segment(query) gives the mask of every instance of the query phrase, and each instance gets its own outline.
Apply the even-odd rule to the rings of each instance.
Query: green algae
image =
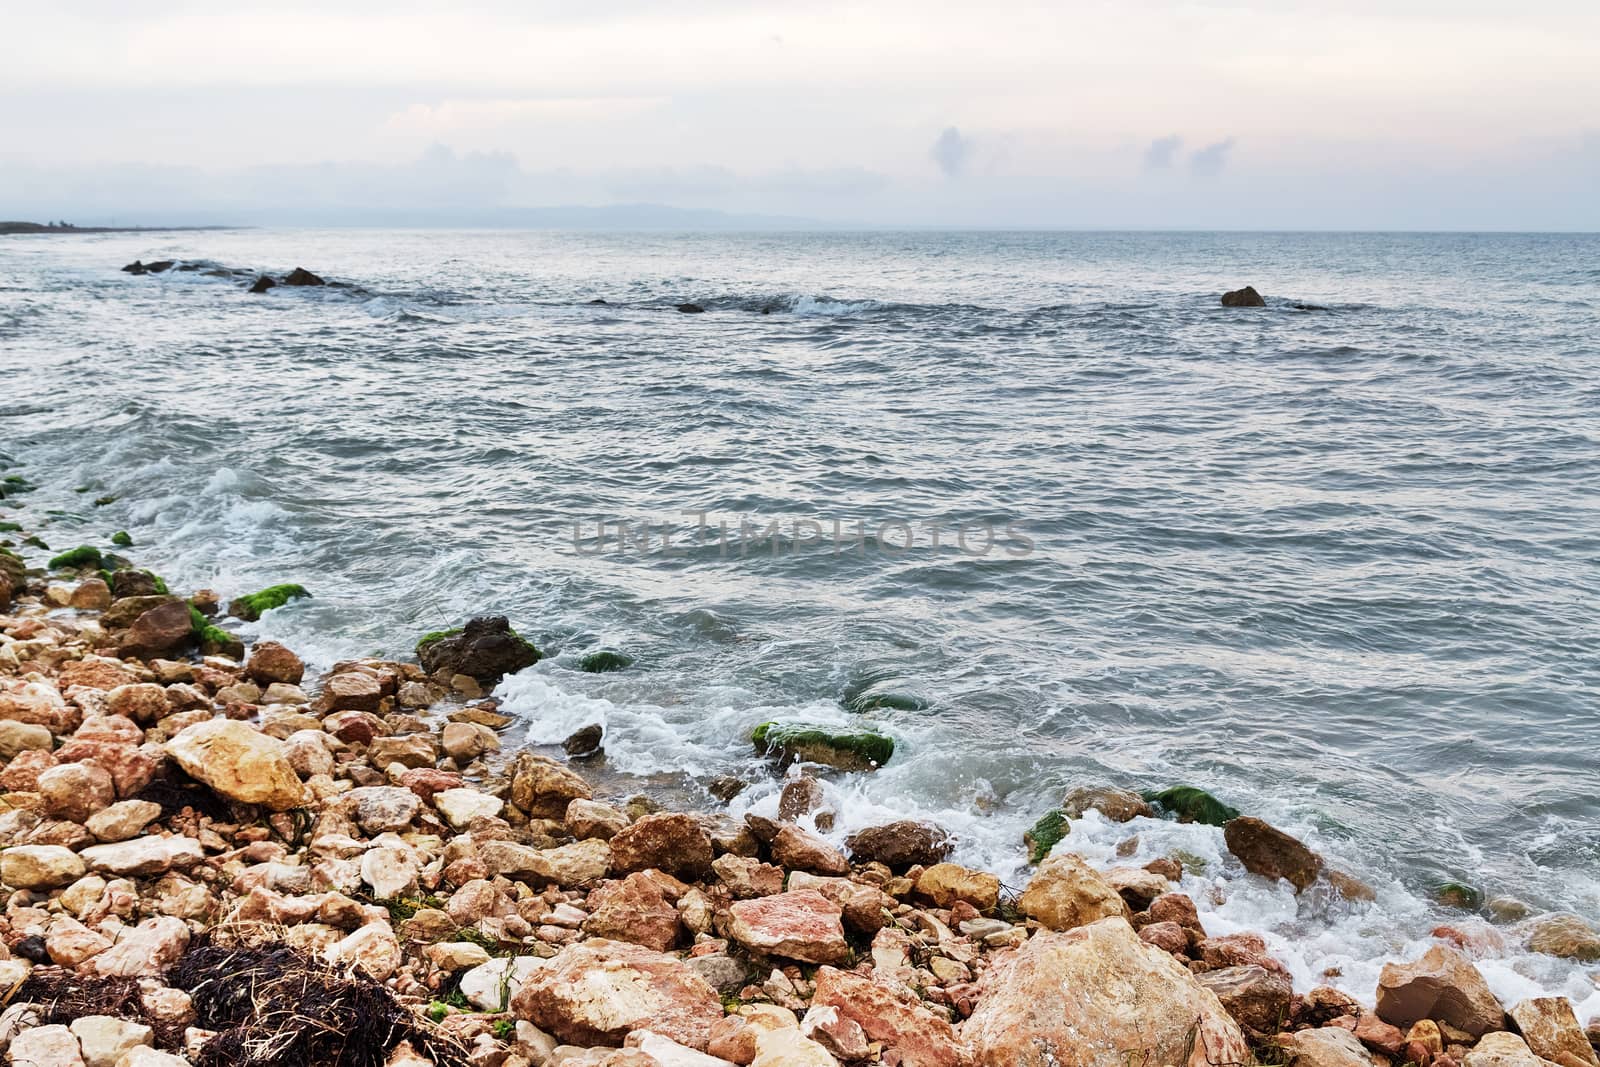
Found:
[[[87,567],[102,568],[104,563],[100,550],[89,545],[82,545],[58,555],[50,559],[48,565],[49,569],[77,569]]]
[[[606,673],[625,669],[634,663],[633,657],[618,651],[602,649],[587,654],[581,658],[578,665],[580,670],[589,673]]]
[[[281,607],[293,599],[310,597],[311,595],[302,585],[286,583],[268,587],[255,593],[235,598],[229,605],[229,613],[247,621],[257,621],[264,612]]]
[[[1062,809],[1054,809],[1039,818],[1031,828],[1025,832],[1023,838],[1025,846],[1029,848],[1029,862],[1037,866],[1048,856],[1051,850],[1070,830],[1070,820]]]
[[[1148,792],[1143,795],[1145,800],[1158,806],[1181,822],[1197,822],[1219,827],[1241,815],[1238,810],[1224,803],[1205,790],[1188,786],[1175,786],[1165,790]]]
[[[834,730],[821,725],[804,723],[783,723],[771,721],[757,725],[750,738],[759,752],[775,756],[784,764],[797,761],[822,763],[844,770],[865,770],[886,764],[894,752],[895,744],[892,738],[869,731]]]

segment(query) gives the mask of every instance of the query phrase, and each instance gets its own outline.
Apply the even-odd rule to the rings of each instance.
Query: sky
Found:
[[[532,0],[451,4],[280,0],[267,4],[0,1],[0,217],[99,223],[510,224],[558,219],[539,208],[650,204],[758,225],[1386,229],[1600,229],[1600,4],[1590,0],[1321,0],[962,2]]]

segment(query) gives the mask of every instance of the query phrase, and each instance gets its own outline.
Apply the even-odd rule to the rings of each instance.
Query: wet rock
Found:
[[[949,907],[960,901],[965,901],[981,913],[992,912],[998,905],[1000,885],[998,878],[991,874],[948,862],[942,862],[926,869],[915,881],[915,892],[938,907]]]
[[[558,819],[563,818],[570,802],[574,799],[591,799],[592,791],[587,782],[572,771],[550,759],[529,753],[520,753],[512,767],[511,801],[518,808],[532,817]]]
[[[89,578],[81,582],[71,595],[70,607],[80,611],[103,611],[110,606],[112,597],[110,587],[102,578]]]
[[[1550,1067],[1539,1056],[1535,1055],[1523,1039],[1512,1033],[1502,1031],[1487,1034],[1479,1042],[1462,1060],[1462,1067]]]
[[[1224,1008],[1244,1028],[1259,1035],[1270,1035],[1282,1029],[1288,1019],[1293,993],[1291,982],[1287,976],[1258,966],[1248,965],[1208,971],[1196,975],[1197,981],[1216,995]]]
[[[1018,906],[1021,912],[1053,930],[1067,930],[1111,916],[1129,919],[1131,914],[1126,904],[1114,888],[1075,853],[1052,855],[1041,865],[1021,896]]]
[[[645,1028],[698,1051],[705,1051],[713,1025],[724,1016],[722,1006],[714,990],[682,960],[629,944],[597,939],[563,949],[548,965],[531,973],[510,1003],[513,1012],[568,1044],[620,1046],[629,1032]]]
[[[1241,815],[1238,810],[1222,802],[1205,790],[1188,786],[1175,786],[1162,791],[1146,794],[1146,798],[1164,812],[1184,823],[1197,822],[1220,827]]]
[[[903,820],[884,825],[866,828],[846,838],[846,846],[859,862],[879,862],[897,871],[914,865],[931,866],[942,862],[955,847],[947,832],[932,824],[914,820]]]
[[[277,282],[269,276],[264,274],[257,277],[247,291],[252,294],[261,294],[273,288],[277,287]]]
[[[576,840],[584,840],[594,838],[609,840],[629,825],[629,819],[623,812],[611,805],[579,798],[569,801],[563,823]]]
[[[19,845],[0,851],[0,883],[16,889],[47,890],[71,884],[87,873],[84,861],[70,849],[55,845]]]
[[[1221,304],[1225,307],[1265,307],[1265,301],[1253,287],[1248,285],[1240,289],[1226,292],[1221,296]]]
[[[851,868],[844,855],[819,836],[792,824],[782,824],[768,843],[774,862],[785,868],[829,875],[847,875]]]
[[[227,798],[280,811],[300,806],[304,801],[304,788],[285,754],[283,743],[235,720],[213,720],[189,726],[166,744],[165,749],[185,772]]]
[[[436,742],[430,733],[418,733],[403,736],[375,738],[370,745],[368,753],[370,761],[376,767],[386,767],[397,763],[409,769],[432,769],[439,756]]]
[[[806,815],[824,808],[826,803],[822,784],[811,776],[802,774],[787,780],[780,791],[778,817],[780,821],[795,821]]]
[[[1127,822],[1134,818],[1153,816],[1153,811],[1147,801],[1133,791],[1112,787],[1079,787],[1066,794],[1061,810],[1069,818],[1079,818],[1088,810],[1098,810],[1108,819],[1115,822]]]
[[[179,600],[170,600],[150,609],[138,616],[124,637],[118,651],[119,656],[145,659],[172,656],[194,642],[193,625],[188,605]]]
[[[1125,920],[1110,917],[1063,933],[1039,932],[995,971],[992,986],[964,1027],[963,1035],[972,1045],[978,1067],[1041,1067],[1068,1063],[1085,1067],[1126,1067],[1128,1050],[1138,1050],[1145,1063],[1203,1067],[1207,1064],[1250,1062],[1250,1052],[1243,1033],[1215,997],[1170,955],[1140,941]]]
[[[660,952],[666,952],[678,943],[681,927],[677,910],[665,900],[659,886],[645,874],[634,873],[619,881],[606,882],[591,892],[587,902],[590,913],[582,927],[589,936],[633,943]]]
[[[1334,1026],[1297,1031],[1290,1037],[1289,1046],[1296,1067],[1375,1067],[1373,1058],[1351,1031],[1341,1027]]]
[[[263,687],[278,683],[298,686],[303,679],[305,668],[303,661],[292,651],[280,643],[273,641],[262,641],[253,647],[245,664],[245,675]]]
[[[498,683],[502,677],[537,663],[541,652],[512,629],[504,615],[473,618],[458,632],[424,639],[417,647],[417,655],[428,674],[466,675],[486,684]]]
[[[1297,839],[1256,818],[1247,816],[1230,820],[1223,829],[1228,849],[1240,860],[1248,871],[1271,879],[1282,878],[1294,886],[1297,892],[1304,890],[1315,881],[1322,868],[1321,858]]]
[[[610,838],[613,869],[621,874],[653,868],[684,877],[699,877],[709,872],[713,856],[712,842],[697,820],[686,814],[659,813],[645,816]]]
[[[283,606],[293,600],[310,597],[309,591],[297,584],[286,583],[272,586],[254,593],[238,597],[229,602],[228,614],[246,621],[257,621],[266,612]]]
[[[1263,938],[1258,934],[1246,932],[1208,938],[1199,945],[1197,955],[1209,968],[1217,969],[1244,966],[1257,966],[1286,977],[1290,975],[1286,966],[1270,954]]]
[[[796,762],[815,763],[846,771],[872,770],[888,762],[895,750],[892,738],[867,731],[852,731],[806,723],[784,722],[765,722],[756,727],[750,737],[757,751],[775,758],[782,768]]]
[[[320,277],[300,267],[296,267],[285,277],[282,284],[289,286],[323,286],[327,283]]]
[[[687,302],[676,305],[676,310],[681,313],[692,314],[704,313],[705,309],[697,303]]]
[[[845,939],[841,908],[815,890],[803,889],[734,902],[730,907],[729,937],[753,953],[816,964],[845,962],[851,949]]]
[[[1600,960],[1600,934],[1587,922],[1575,914],[1560,913],[1536,919],[1528,925],[1529,947],[1532,951],[1554,956],[1588,962]]]
[[[563,750],[572,758],[584,758],[600,753],[604,730],[600,724],[589,724],[569,735],[562,743]]]
[[[1600,1061],[1579,1024],[1570,1001],[1563,997],[1540,997],[1524,999],[1511,1008],[1509,1015],[1533,1053],[1547,1060],[1557,1061],[1562,1054],[1567,1054],[1586,1064],[1600,1065]]]
[[[1504,1021],[1504,1013],[1476,967],[1456,950],[1436,945],[1410,964],[1386,964],[1381,971],[1376,993],[1376,1009],[1379,1017],[1396,1026],[1407,1027],[1421,1019],[1430,1018],[1455,1027],[1475,1037],[1500,1028]]]
[[[920,1003],[903,997],[890,988],[864,976],[830,967],[823,967],[817,973],[812,1010],[833,1008],[840,1018],[855,1023],[871,1041],[882,1043],[886,1051],[895,1050],[900,1062],[908,1067],[959,1067],[964,1061],[961,1047],[949,1022]]]

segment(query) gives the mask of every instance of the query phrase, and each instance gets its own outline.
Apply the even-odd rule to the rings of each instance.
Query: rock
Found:
[[[358,967],[374,980],[382,982],[391,977],[403,961],[403,954],[395,934],[387,922],[375,922],[361,927],[326,949],[322,955],[331,963],[337,965],[352,965]]]
[[[1290,974],[1284,965],[1269,953],[1264,939],[1258,934],[1243,932],[1236,934],[1207,938],[1199,944],[1197,955],[1210,968],[1217,969],[1241,966],[1258,966],[1287,978]]]
[[[1176,786],[1165,790],[1145,795],[1147,799],[1182,823],[1197,822],[1220,827],[1241,815],[1237,810],[1222,802],[1204,790],[1187,786]]]
[[[684,877],[697,878],[709,872],[714,852],[709,837],[696,819],[686,814],[660,813],[645,816],[614,835],[610,840],[613,869],[621,874],[653,868]]]
[[[66,704],[55,687],[42,682],[26,682],[20,685],[8,684],[0,689],[0,720],[45,726],[55,734],[71,733],[82,719],[78,708]]]
[[[1122,898],[1132,912],[1145,911],[1154,900],[1169,890],[1170,882],[1164,875],[1142,868],[1119,866],[1104,872],[1103,878]]]
[[[372,887],[372,896],[379,900],[390,900],[416,893],[419,867],[416,856],[410,849],[386,846],[369,849],[362,855],[359,868],[361,881]]]
[[[41,724],[19,722],[14,720],[0,720],[0,761],[8,761],[23,751],[36,750],[48,753],[53,747],[53,736],[49,727]]]
[[[749,1067],[838,1067],[838,1063],[829,1051],[815,1041],[805,1037],[798,1028],[787,1027],[758,1031],[755,1036],[755,1053]]]
[[[1600,1065],[1600,1061],[1577,1020],[1571,1002],[1563,997],[1541,997],[1524,999],[1511,1008],[1509,1014],[1532,1052],[1542,1058],[1554,1061],[1564,1052],[1587,1064]]]
[[[848,875],[851,866],[845,856],[819,836],[804,830],[793,824],[783,824],[768,844],[774,862],[786,868],[830,875]]]
[[[244,803],[260,805],[274,811],[284,811],[301,805],[304,801],[304,788],[285,754],[283,743],[235,720],[210,720],[186,728],[165,745],[165,749],[184,771],[224,797]]]
[[[1336,1026],[1297,1031],[1290,1038],[1289,1047],[1293,1054],[1295,1067],[1374,1067],[1374,1060],[1351,1030]]]
[[[1149,924],[1139,929],[1138,933],[1142,940],[1176,956],[1183,957],[1187,955],[1189,944],[1189,937],[1185,930],[1175,922],[1166,921]]]
[[[775,758],[784,767],[795,762],[817,763],[848,771],[871,770],[888,762],[894,750],[893,739],[867,731],[851,731],[804,723],[764,722],[756,727],[751,736],[757,751]]]
[[[107,693],[103,711],[108,715],[120,715],[142,725],[148,725],[156,722],[171,712],[171,705],[164,687],[153,683],[139,683],[115,687]]]
[[[1223,307],[1265,307],[1265,301],[1253,287],[1247,285],[1241,289],[1225,292],[1220,299]]]
[[[1141,941],[1123,918],[1108,918],[1062,933],[1040,932],[996,968],[990,988],[962,1030],[974,1050],[976,1067],[1054,1067],[1060,1063],[1081,1067],[1127,1067],[1131,1055],[1141,1063],[1187,1067],[1250,1062],[1251,1052],[1242,1032],[1217,999],[1170,955]]]
[[[445,724],[441,732],[441,745],[446,753],[460,766],[464,766],[472,760],[485,753],[499,748],[499,740],[493,730],[475,723],[453,722]]]
[[[607,649],[601,649],[585,654],[578,662],[579,670],[589,673],[606,673],[623,670],[635,663],[633,657],[623,652]]]
[[[1137,817],[1148,817],[1154,814],[1149,804],[1136,793],[1129,790],[1112,787],[1078,787],[1066,794],[1061,811],[1069,818],[1079,818],[1087,811],[1093,809],[1099,811],[1112,822],[1126,822]]]
[[[429,674],[466,675],[486,684],[498,683],[505,675],[514,673],[538,662],[542,653],[512,629],[504,615],[472,618],[460,632],[426,636],[415,649],[423,667]]]
[[[898,871],[916,865],[931,866],[944,860],[954,848],[954,843],[946,832],[932,824],[914,820],[902,820],[888,824],[864,829],[849,836],[845,845],[859,862],[879,862]]]
[[[604,878],[612,866],[612,851],[608,842],[601,840],[586,840],[550,849],[537,849],[507,841],[488,841],[479,847],[479,857],[491,873],[540,885],[553,884],[568,888],[577,888],[592,884]]]
[[[281,607],[293,600],[310,597],[309,592],[302,586],[295,584],[278,584],[255,593],[242,596],[231,601],[228,606],[228,614],[245,621],[256,621],[267,611]]]
[[[1504,1013],[1479,972],[1460,952],[1444,946],[1434,946],[1417,960],[1407,964],[1386,964],[1381,971],[1376,993],[1376,1012],[1385,1021],[1403,1028],[1423,1019],[1432,1019],[1456,1027],[1474,1037],[1502,1028]]]
[[[171,916],[159,916],[144,921],[132,930],[124,930],[114,944],[93,958],[93,971],[101,977],[152,977],[165,973],[187,952],[191,932],[184,920]]]
[[[71,884],[87,873],[84,861],[70,849],[57,845],[18,845],[0,851],[0,883],[16,889],[35,890],[48,890]]]
[[[148,836],[111,843],[96,845],[83,849],[79,856],[95,871],[119,877],[147,877],[163,873],[174,868],[187,869],[204,862],[204,852],[198,841],[182,834],[168,837]],[[129,801],[130,804],[145,804],[141,801]]]
[[[785,822],[797,820],[809,813],[823,809],[826,805],[823,788],[820,782],[809,775],[803,774],[788,778],[780,792],[778,811],[778,819]]]
[[[1462,1067],[1550,1067],[1534,1053],[1523,1039],[1509,1032],[1501,1031],[1485,1034],[1478,1043],[1462,1060]]]
[[[756,858],[725,854],[718,857],[712,864],[713,872],[735,898],[746,899],[776,894],[783,891],[786,874],[782,868],[760,862]]]
[[[84,822],[93,814],[110,805],[116,798],[115,785],[111,775],[97,764],[73,762],[55,766],[41,772],[38,778],[38,791],[43,801],[45,811],[52,817],[78,823]]]
[[[706,1049],[712,1027],[724,1014],[714,989],[681,960],[629,944],[597,939],[565,948],[544,967],[531,973],[510,1003],[513,1012],[568,1044],[619,1046],[630,1031],[645,1028],[701,1052]]]
[[[727,936],[753,953],[815,964],[842,963],[849,957],[851,950],[844,933],[841,908],[815,890],[803,889],[734,902],[730,906]]]
[[[421,811],[422,802],[413,790],[397,786],[370,786],[353,789],[346,796],[345,802],[356,821],[367,834],[374,836],[387,832],[400,832],[406,830]]]
[[[425,957],[436,967],[448,973],[463,971],[487,964],[491,958],[487,950],[480,945],[472,942],[446,942],[429,945],[424,951]]]
[[[589,724],[577,730],[562,742],[563,749],[570,757],[577,758],[588,757],[600,753],[604,730],[600,724]]]
[[[701,306],[695,303],[689,302],[677,304],[675,309],[681,313],[692,314],[697,314],[702,313],[706,310]]]
[[[273,641],[258,642],[252,649],[244,668],[246,676],[261,686],[269,686],[276,683],[298,686],[303,679],[305,668],[303,661],[292,651],[280,643]]]
[[[1291,982],[1287,976],[1255,965],[1246,965],[1202,972],[1196,975],[1197,981],[1216,995],[1224,1008],[1245,1029],[1260,1035],[1270,1035],[1282,1029],[1289,1015],[1293,993]]]
[[[840,1017],[856,1023],[869,1039],[897,1052],[904,1067],[960,1067],[964,1058],[950,1022],[918,1002],[905,999],[890,988],[862,975],[824,966],[817,973],[812,1009],[834,1008]]]
[[[1575,914],[1557,913],[1539,919],[1530,924],[1528,946],[1532,951],[1554,956],[1588,962],[1600,960],[1600,934],[1587,922]]]
[[[497,818],[504,807],[504,802],[498,798],[471,788],[454,788],[440,791],[434,795],[434,805],[450,826],[458,830],[466,830],[475,818]]]
[[[583,778],[552,760],[529,753],[522,753],[517,756],[512,768],[511,803],[532,817],[558,819],[564,817],[568,804],[574,799],[590,799],[593,792]]]
[[[842,1016],[837,1008],[830,1006],[812,1006],[801,1021],[801,1033],[821,1045],[841,1060],[850,1061],[860,1061],[870,1059],[872,1052],[865,1030],[852,1019]]]
[[[154,1034],[149,1026],[105,1015],[87,1015],[75,1019],[70,1025],[71,1031],[80,1043],[82,1056],[86,1067],[115,1067],[124,1054],[138,1046],[152,1047]]]
[[[285,277],[282,284],[286,286],[325,286],[325,282],[322,278],[300,267],[296,267]]]
[[[23,1030],[12,1039],[9,1050],[10,1063],[16,1067],[85,1067],[78,1040],[66,1025],[52,1024]]]
[[[112,599],[110,586],[101,578],[88,578],[81,582],[73,591],[70,602],[72,608],[79,611],[103,611],[110,606]]]
[[[1021,896],[1018,906],[1021,912],[1053,930],[1066,930],[1112,916],[1128,919],[1132,916],[1126,904],[1114,888],[1075,853],[1052,855],[1041,865]]]
[[[257,277],[247,291],[251,294],[262,294],[273,288],[277,287],[277,282],[269,276],[264,274]]]
[[[983,913],[991,912],[998,906],[1000,883],[996,876],[949,862],[943,862],[927,868],[915,882],[915,891],[938,907],[950,907],[958,901],[964,901]]]
[[[579,798],[571,801],[566,810],[564,821],[567,828],[578,841],[593,838],[608,840],[629,825],[628,817],[621,811],[610,805]]]
[[[676,945],[681,929],[678,912],[663,896],[660,887],[646,874],[634,873],[621,880],[604,883],[591,892],[588,898],[589,916],[583,923],[583,930],[588,936],[632,943],[660,952],[666,952]]]
[[[410,769],[433,769],[438,757],[438,751],[432,735],[426,732],[394,737],[380,737],[373,740],[368,749],[369,762],[374,766],[386,767],[396,763]]]
[[[507,1010],[511,999],[523,985],[529,975],[550,964],[548,960],[531,956],[519,956],[494,959],[463,974],[459,982],[460,993],[475,1007],[486,1012],[499,1012]]]
[[[188,605],[180,600],[169,600],[142,613],[132,624],[118,649],[119,657],[145,659],[171,656],[194,642],[193,623]]]
[[[1231,820],[1224,826],[1224,836],[1228,848],[1250,872],[1271,879],[1283,878],[1295,887],[1296,892],[1302,891],[1315,881],[1323,866],[1321,858],[1297,839],[1256,818],[1246,816]]]
[[[375,712],[381,707],[383,696],[382,686],[377,678],[360,671],[348,671],[327,677],[323,682],[321,691],[315,703],[316,710],[326,713],[350,711],[365,712]]]

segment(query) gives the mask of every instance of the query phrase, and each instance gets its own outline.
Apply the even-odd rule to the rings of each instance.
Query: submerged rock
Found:
[[[289,286],[323,286],[327,283],[320,277],[300,267],[295,267],[284,279],[282,284]]]
[[[271,586],[256,593],[235,598],[228,604],[228,614],[246,621],[257,621],[263,613],[282,606],[294,599],[310,597],[309,593],[304,587],[297,584],[288,583]]]
[[[1156,805],[1163,811],[1186,823],[1197,822],[1220,827],[1241,815],[1238,810],[1222,802],[1204,790],[1188,786],[1176,786],[1167,789],[1144,794],[1145,799]]]
[[[462,629],[426,635],[417,645],[416,651],[424,669],[431,674],[466,675],[484,683],[496,683],[505,676],[537,663],[541,657],[540,651],[511,628],[505,615],[472,618]]]
[[[278,283],[271,277],[263,274],[257,277],[247,291],[252,294],[261,294],[277,286]]]
[[[706,310],[701,306],[691,302],[677,304],[676,308],[679,312],[689,314],[695,314],[702,313]]]
[[[570,757],[579,758],[591,756],[600,752],[604,733],[604,727],[596,722],[580,728],[562,742],[563,749]]]
[[[1072,790],[1065,797],[1061,810],[1069,818],[1079,818],[1088,810],[1098,810],[1108,819],[1115,822],[1126,822],[1138,817],[1148,817],[1154,814],[1148,802],[1138,794],[1130,790],[1113,787],[1080,787]]]
[[[836,731],[824,726],[802,723],[765,722],[756,727],[751,738],[757,751],[776,758],[782,767],[797,761],[817,763],[848,771],[870,770],[887,763],[894,751],[894,741],[889,737],[867,731]]]
[[[1221,296],[1221,304],[1225,307],[1265,307],[1265,301],[1253,287],[1248,285],[1238,290],[1226,292]]]
[[[1321,858],[1296,838],[1259,819],[1247,816],[1231,820],[1224,826],[1224,836],[1228,848],[1250,872],[1271,879],[1283,878],[1299,892],[1310,886],[1317,878],[1323,866]]]
[[[991,986],[962,1030],[974,1050],[976,1067],[1127,1067],[1131,1056],[1143,1063],[1187,1067],[1250,1062],[1250,1051],[1243,1033],[1213,993],[1203,987],[1185,967],[1167,953],[1140,940],[1123,918],[1108,918],[1064,933],[1042,932],[1030,939],[1010,960],[996,967]]]
[[[1036,865],[1043,861],[1054,847],[1070,830],[1070,823],[1065,812],[1059,808],[1042,815],[1023,835],[1023,841],[1029,852],[1029,862]]]
[[[943,861],[954,848],[954,843],[943,829],[930,823],[914,820],[901,820],[889,824],[863,829],[846,838],[846,845],[854,857],[860,862],[879,862],[898,870],[916,865],[929,866]]]
[[[603,649],[588,653],[581,658],[578,665],[580,670],[589,673],[605,673],[623,670],[634,663],[633,657],[618,651]]]

